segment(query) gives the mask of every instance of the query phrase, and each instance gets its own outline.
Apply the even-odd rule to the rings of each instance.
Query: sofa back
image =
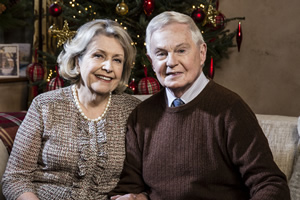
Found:
[[[298,156],[299,150],[299,133],[297,129],[297,124],[298,120],[297,117],[282,116],[276,115],[264,115],[256,114],[259,123],[262,128],[264,133],[268,139],[269,145],[273,154],[274,160],[279,167],[287,177],[288,180],[290,180],[293,170],[294,165]]]

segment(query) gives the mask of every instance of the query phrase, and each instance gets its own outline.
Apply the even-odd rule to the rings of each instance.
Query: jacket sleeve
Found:
[[[290,200],[290,194],[285,175],[281,171],[273,160],[273,156],[266,137],[263,132],[257,120],[255,115],[247,105],[241,100],[233,105],[228,111],[225,120],[225,124],[227,132],[227,148],[232,161],[239,171],[245,184],[249,189],[251,200]]]
[[[25,192],[31,192],[35,193],[33,182],[32,184],[33,173],[37,167],[38,156],[40,151],[41,145],[41,134],[43,127],[42,115],[39,108],[38,104],[36,100],[34,100],[31,105],[27,113],[25,118],[19,128],[15,138],[12,151],[7,164],[5,172],[2,179],[3,187],[3,193],[8,200],[15,199]]]
[[[143,133],[137,133],[135,127],[139,125],[136,122],[136,110],[134,110],[129,117],[127,130],[126,137],[126,157],[124,163],[123,170],[121,174],[120,180],[115,189],[110,192],[108,196],[119,195],[131,193],[139,194],[137,193],[145,192],[146,186],[143,180],[142,173],[143,139]]]

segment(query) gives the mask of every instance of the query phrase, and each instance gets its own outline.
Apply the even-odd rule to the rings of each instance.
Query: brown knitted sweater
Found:
[[[33,192],[42,200],[53,200],[74,199],[78,200],[99,199],[106,199],[109,191],[115,187],[119,179],[125,156],[125,136],[127,119],[130,113],[140,101],[128,94],[112,95],[111,103],[106,114],[102,120],[95,122],[84,119],[77,108],[70,87],[64,88],[41,94],[35,98],[24,120],[19,129],[15,139],[13,149],[9,159],[5,173],[3,177],[3,192],[8,200],[14,200],[20,195],[25,192]]]
[[[128,132],[126,138],[126,145],[127,151],[124,169],[118,186],[110,195],[121,193],[138,193],[147,191],[151,200],[250,200],[290,200],[286,178],[274,162],[267,140],[262,131],[254,114],[239,96],[212,81],[211,80],[201,93],[188,104],[175,108],[166,107],[165,90],[143,102],[134,110],[129,119]]]

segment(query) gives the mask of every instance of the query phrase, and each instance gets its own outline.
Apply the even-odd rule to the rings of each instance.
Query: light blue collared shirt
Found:
[[[205,87],[209,81],[210,80],[206,78],[203,72],[202,71],[199,77],[198,77],[192,85],[180,98],[185,104],[186,104],[193,100]],[[174,96],[173,92],[168,88],[166,88],[166,93],[168,100],[168,106],[171,107],[172,103],[177,97]]]

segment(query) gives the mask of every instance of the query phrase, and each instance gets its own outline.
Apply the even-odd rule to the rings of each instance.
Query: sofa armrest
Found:
[[[299,150],[299,134],[297,130],[297,117],[284,116],[276,115],[262,115],[256,114],[259,123],[262,128],[264,133],[268,139],[269,145],[273,154],[274,160],[277,164],[279,168],[283,171],[287,178],[289,180],[293,171],[293,169]]]
[[[5,146],[2,141],[1,139],[0,141],[0,200],[1,200],[5,199],[3,195],[2,194],[2,186],[1,182],[3,174],[5,170],[7,161],[8,161],[9,155]]]
[[[23,120],[25,117],[26,113],[25,111],[23,112],[0,112],[0,138],[7,149],[8,153],[10,154],[17,131]]]
[[[13,143],[14,140],[18,129],[24,118],[25,118],[26,113],[25,111],[23,112],[0,112],[0,200],[4,200],[5,198],[3,197],[2,190],[2,186],[1,182],[3,174],[5,170],[9,155],[12,149]]]

